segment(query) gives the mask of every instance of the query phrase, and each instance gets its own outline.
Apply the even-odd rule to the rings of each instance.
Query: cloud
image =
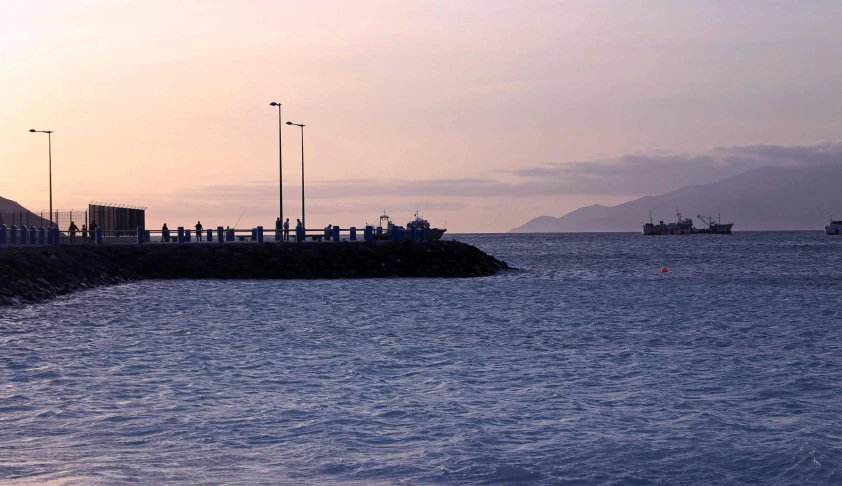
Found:
[[[656,153],[626,155],[614,158],[570,163],[555,163],[512,171],[514,175],[524,179],[520,187],[543,187],[551,180],[558,193],[590,195],[622,195],[635,196],[667,192],[687,185],[712,183],[754,169],[765,167],[801,167],[842,162],[842,142],[825,142],[809,146],[791,146],[759,145],[717,147],[703,153],[694,154]]]
[[[788,167],[801,167],[811,165],[838,163],[842,157],[842,142],[824,142],[810,146],[781,146],[758,144],[746,146],[716,147],[712,152],[727,161],[734,163],[752,163],[763,166],[770,165]]]
[[[307,183],[306,199],[320,206],[330,206],[332,200],[342,200],[342,208],[352,211],[382,204],[382,200],[415,202],[427,209],[461,209],[467,207],[466,201],[478,199],[547,196],[622,196],[635,197],[665,193],[686,185],[712,183],[753,169],[764,167],[803,167],[820,164],[842,163],[842,143],[827,142],[809,146],[754,145],[718,147],[696,154],[678,154],[664,151],[568,163],[553,163],[511,171],[506,181],[489,178],[463,178],[416,180],[340,179]],[[214,185],[187,189],[177,194],[162,195],[161,197],[201,205],[256,204],[274,204],[279,190],[274,181],[255,181],[249,183]],[[285,200],[294,199],[300,196],[300,185],[284,186]]]
[[[305,195],[307,200],[322,199],[340,199],[398,197],[480,197],[493,195],[508,189],[508,185],[491,179],[471,178],[457,178],[413,181],[409,180],[336,180],[314,182],[306,184]],[[251,201],[274,200],[278,194],[278,185],[274,182],[257,182],[242,184],[232,184],[205,186],[183,192],[180,196],[192,199],[212,198]],[[284,193],[300,196],[300,186],[284,186]]]

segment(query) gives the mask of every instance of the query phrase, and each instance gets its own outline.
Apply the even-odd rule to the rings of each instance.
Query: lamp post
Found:
[[[282,173],[282,134],[281,107],[281,103],[271,102],[269,106],[277,106],[278,110],[279,134],[279,218],[283,223],[283,192],[282,188],[283,184]]]
[[[54,132],[47,130],[48,131],[43,131],[32,129],[28,130],[33,133],[44,133],[48,134],[49,165],[49,188],[50,210],[50,227],[52,228],[53,224],[52,215],[53,217],[52,204],[52,188],[51,165],[51,134]]]
[[[301,128],[301,180],[302,188],[301,186],[302,208],[302,227],[306,229],[305,209],[304,186],[304,140],[303,129],[305,125],[294,123],[288,120],[287,125],[293,126],[297,126]]]

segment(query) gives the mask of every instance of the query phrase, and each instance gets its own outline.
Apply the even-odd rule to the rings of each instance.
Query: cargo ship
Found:
[[[734,223],[721,223],[721,215],[716,218],[701,216],[696,216],[707,225],[707,228],[695,228],[691,218],[686,218],[682,219],[681,213],[677,212],[677,223],[666,223],[662,220],[657,224],[653,223],[650,212],[650,222],[643,225],[643,235],[672,235],[695,234],[731,234]]]

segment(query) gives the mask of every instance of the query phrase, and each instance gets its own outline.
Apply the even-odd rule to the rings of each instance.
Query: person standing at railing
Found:
[[[76,233],[79,229],[75,224],[75,222],[71,221],[68,231],[70,238],[71,245],[75,244],[75,237]]]
[[[286,218],[286,219],[283,224],[283,233],[284,241],[289,241],[289,218]]]
[[[82,238],[82,245],[84,245],[87,243],[88,233],[87,226],[83,222],[82,230],[81,228]]]
[[[197,241],[200,242],[202,241],[202,231],[203,227],[200,221],[197,221],[197,223],[195,226]]]
[[[164,223],[162,227],[162,236],[161,241],[164,242],[170,242],[170,232],[166,223]]]
[[[281,230],[282,226],[280,217],[278,217],[277,219],[276,217],[275,228],[275,240],[278,241],[281,239]]]

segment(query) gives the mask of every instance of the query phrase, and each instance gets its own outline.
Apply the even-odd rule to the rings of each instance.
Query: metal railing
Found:
[[[396,225],[388,229],[368,225],[361,229],[355,227],[341,228],[334,226],[330,228],[316,229],[295,228],[286,233],[282,230],[269,229],[259,226],[251,229],[218,227],[214,229],[204,229],[200,232],[182,227],[165,230],[148,230],[142,227],[134,229],[108,230],[98,227],[93,231],[70,231],[62,232],[57,228],[42,228],[0,224],[0,247],[12,245],[47,245],[68,244],[72,245],[103,244],[202,244],[208,243],[223,244],[289,242],[297,242],[385,241],[423,240],[427,238],[424,228],[404,228]]]

